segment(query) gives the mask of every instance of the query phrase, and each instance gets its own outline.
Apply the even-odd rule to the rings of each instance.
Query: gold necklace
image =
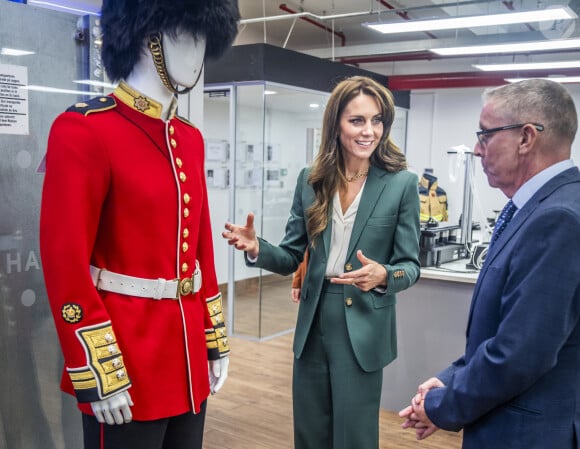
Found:
[[[352,182],[368,175],[368,169],[367,171],[359,172],[351,177],[346,177],[347,181],[348,182]]]

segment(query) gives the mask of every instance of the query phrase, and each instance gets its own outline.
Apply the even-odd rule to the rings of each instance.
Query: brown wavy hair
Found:
[[[312,167],[308,180],[315,193],[315,202],[306,210],[307,217],[306,224],[313,248],[317,236],[321,234],[328,225],[328,213],[331,206],[333,196],[338,189],[345,188],[347,184],[343,150],[339,141],[341,116],[348,103],[360,94],[368,95],[376,100],[381,111],[383,126],[383,134],[375,150],[370,157],[370,164],[390,172],[397,172],[407,168],[406,158],[397,145],[391,140],[390,133],[395,114],[395,106],[392,93],[386,88],[371,78],[360,76],[354,76],[341,81],[333,90],[329,99],[324,113],[320,148]]]

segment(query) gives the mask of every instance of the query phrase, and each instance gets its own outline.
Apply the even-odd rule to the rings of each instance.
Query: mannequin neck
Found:
[[[158,102],[162,105],[162,119],[165,120],[168,118],[172,103],[174,100],[174,95],[163,84],[156,70],[149,50],[144,48],[141,57],[131,72],[127,77],[125,81],[129,86],[150,98]]]

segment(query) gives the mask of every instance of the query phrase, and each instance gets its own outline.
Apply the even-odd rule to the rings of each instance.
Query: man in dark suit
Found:
[[[407,420],[402,427],[415,427],[418,440],[425,438],[439,428],[455,431],[463,430],[463,449],[580,449],[580,285],[580,173],[571,160],[571,146],[577,130],[577,115],[572,98],[562,86],[552,81],[534,79],[499,87],[485,93],[475,154],[480,157],[490,185],[499,188],[510,200],[495,229],[487,259],[475,287],[467,329],[465,354],[446,369],[421,385],[410,406],[400,412]]]

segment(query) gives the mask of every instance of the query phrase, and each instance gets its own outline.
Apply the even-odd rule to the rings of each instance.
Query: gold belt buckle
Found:
[[[180,295],[188,295],[192,293],[193,291],[193,280],[191,277],[187,277],[180,280],[179,281],[178,287],[178,291]]]

